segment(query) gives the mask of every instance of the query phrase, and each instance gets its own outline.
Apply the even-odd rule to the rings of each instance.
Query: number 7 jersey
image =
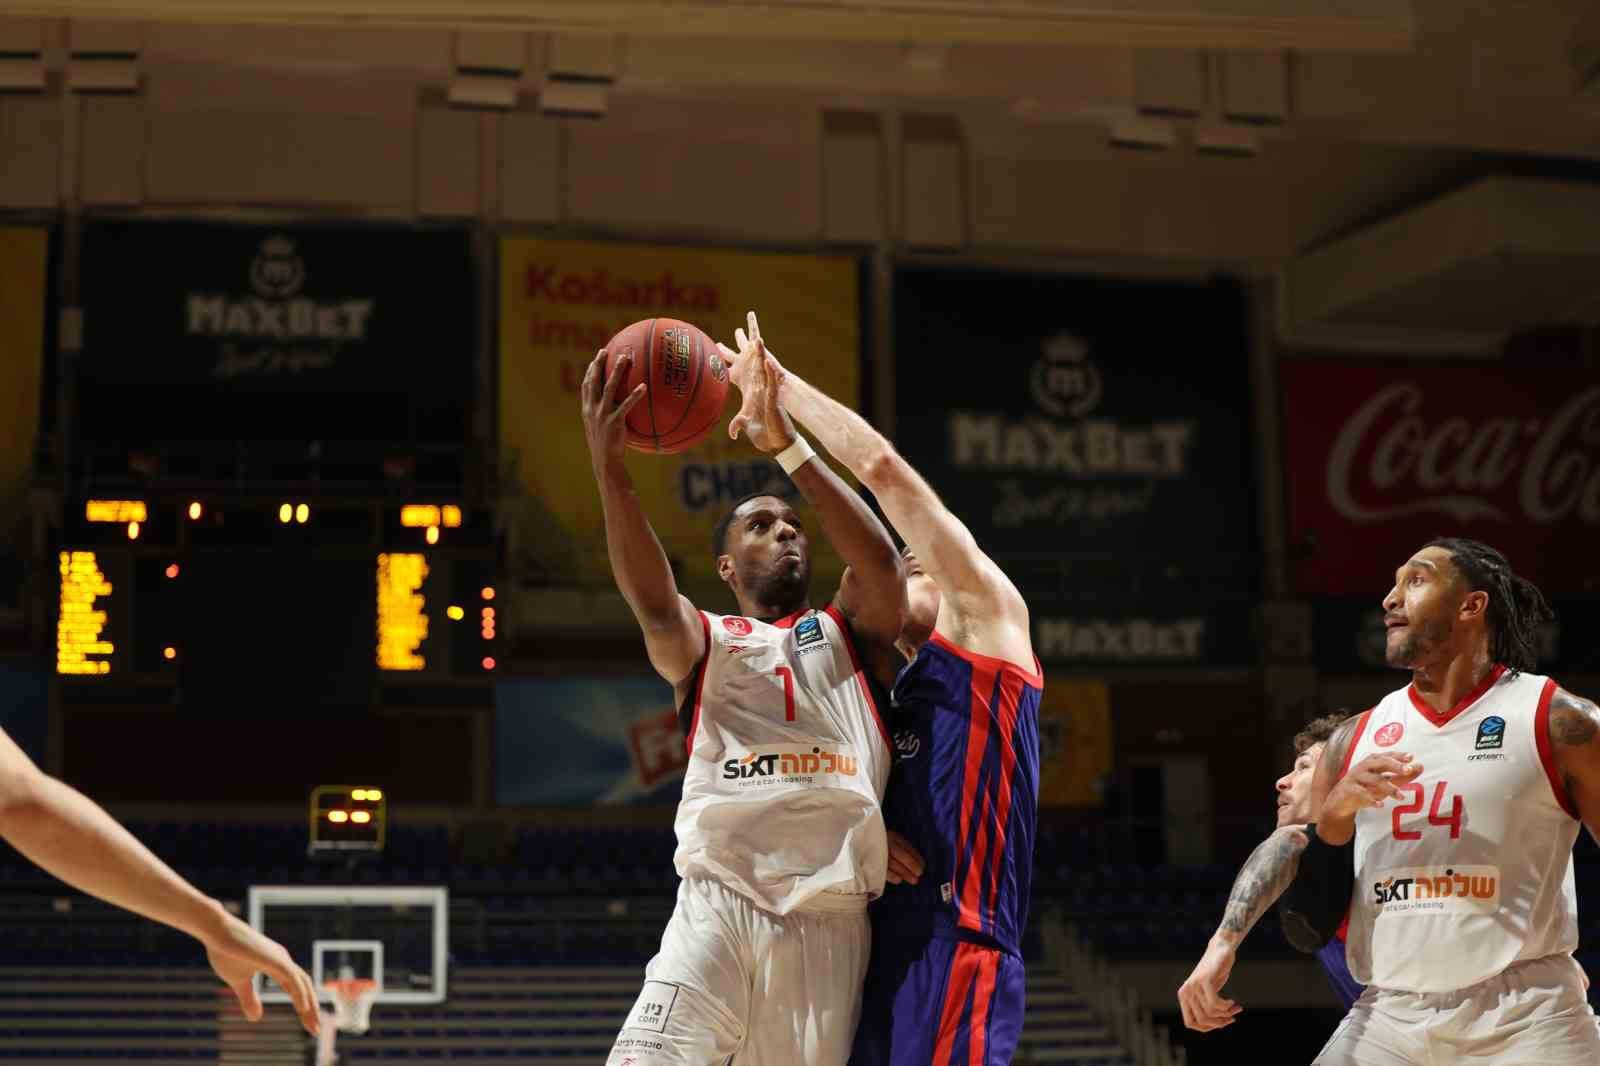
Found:
[[[757,619],[701,613],[707,648],[684,713],[688,735],[688,764],[675,824],[678,841],[675,863],[679,876],[711,877],[768,910],[781,915],[808,904],[824,905],[823,892],[858,896],[856,908],[883,891],[888,848],[880,805],[892,762],[891,748],[867,677],[861,669],[848,622],[832,605],[822,610],[808,610],[770,624]]]
[[[1549,708],[1557,685],[1552,679],[1495,667],[1481,685],[1445,714],[1436,713],[1410,686],[1392,693],[1363,715],[1340,776],[1369,755],[1408,751],[1424,768],[1420,777],[1381,807],[1363,809],[1356,818],[1355,859],[1356,880],[1348,933],[1348,962],[1356,981],[1398,991],[1441,994],[1475,985],[1520,961],[1572,953],[1579,943],[1572,851],[1580,825],[1554,761],[1548,737]]]

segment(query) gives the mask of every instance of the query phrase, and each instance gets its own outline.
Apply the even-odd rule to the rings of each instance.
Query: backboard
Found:
[[[349,970],[348,976],[376,980],[381,985],[377,1003],[423,1004],[444,1002],[447,994],[447,964],[449,945],[449,894],[445,887],[341,886],[250,886],[248,900],[250,925],[285,946],[296,962],[308,968],[321,997],[332,1002],[323,984]],[[273,982],[257,974],[256,987],[264,1002],[287,1002],[289,996]]]

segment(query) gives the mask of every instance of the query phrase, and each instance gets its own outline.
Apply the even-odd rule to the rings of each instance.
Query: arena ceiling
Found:
[[[192,21],[542,30],[563,29],[663,35],[883,41],[919,40],[974,44],[1044,44],[1153,47],[1290,48],[1301,50],[1390,51],[1410,47],[1415,27],[1409,0],[929,0],[421,0],[7,0],[0,10],[33,16],[81,18],[125,18]]]

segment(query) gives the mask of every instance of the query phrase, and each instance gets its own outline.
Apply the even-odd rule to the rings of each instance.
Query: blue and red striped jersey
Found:
[[[1316,955],[1344,1009],[1349,1010],[1364,991],[1364,987],[1354,979],[1350,972],[1346,952],[1348,916],[1335,935],[1317,951]]]
[[[912,935],[945,934],[987,941],[1019,955],[1028,914],[1039,783],[1038,717],[1043,677],[1014,664],[962,649],[935,633],[898,677],[893,690],[891,720],[897,756],[883,804],[886,826],[906,837],[923,856],[927,868],[917,885],[889,885],[873,909],[873,923]]]

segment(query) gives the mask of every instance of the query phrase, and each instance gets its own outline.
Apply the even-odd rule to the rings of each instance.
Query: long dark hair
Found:
[[[1531,671],[1536,665],[1538,627],[1554,618],[1541,590],[1531,582],[1515,574],[1504,555],[1488,545],[1467,538],[1437,537],[1428,543],[1427,547],[1440,547],[1450,552],[1453,562],[1471,590],[1484,592],[1488,595],[1487,618],[1491,633],[1491,654],[1493,659],[1514,671]]]

